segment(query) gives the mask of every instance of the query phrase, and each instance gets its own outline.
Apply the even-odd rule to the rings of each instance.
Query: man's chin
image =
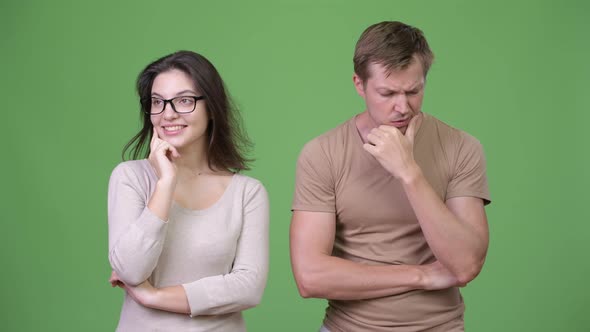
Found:
[[[385,125],[396,128],[397,129],[403,134],[405,135],[406,132],[408,127],[407,125],[400,126],[390,123],[386,123]]]

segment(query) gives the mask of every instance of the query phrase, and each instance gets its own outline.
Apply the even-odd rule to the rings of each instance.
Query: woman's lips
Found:
[[[187,126],[183,125],[172,125],[168,126],[162,126],[162,127],[164,134],[169,136],[178,134]]]

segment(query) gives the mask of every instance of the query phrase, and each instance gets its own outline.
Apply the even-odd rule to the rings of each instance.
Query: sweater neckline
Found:
[[[214,203],[210,206],[204,209],[199,209],[197,210],[184,207],[175,201],[172,201],[172,208],[175,210],[184,214],[193,215],[203,215],[207,214],[216,209],[226,201],[228,196],[231,196],[231,192],[233,191],[237,181],[237,178],[241,175],[237,174],[232,175],[230,182],[219,199]]]

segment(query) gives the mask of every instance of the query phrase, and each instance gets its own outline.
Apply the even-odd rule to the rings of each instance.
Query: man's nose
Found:
[[[408,113],[409,111],[408,99],[406,95],[402,93],[398,94],[394,97],[394,111],[404,114]]]

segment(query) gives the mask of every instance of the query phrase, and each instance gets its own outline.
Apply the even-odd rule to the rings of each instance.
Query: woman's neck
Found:
[[[179,178],[193,177],[200,174],[205,173],[212,172],[209,166],[209,162],[205,147],[203,146],[199,148],[192,147],[188,149],[178,150],[180,157],[174,160],[175,165],[176,165]]]

